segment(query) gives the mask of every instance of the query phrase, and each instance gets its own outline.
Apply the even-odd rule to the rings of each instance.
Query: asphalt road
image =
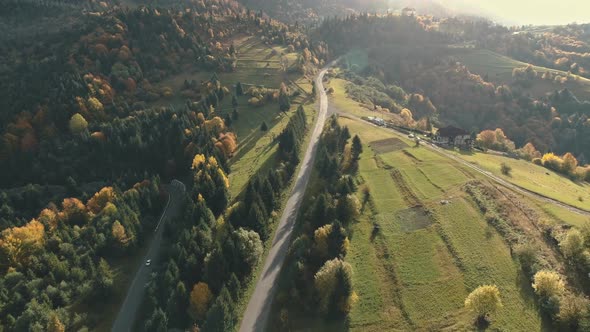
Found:
[[[148,252],[144,258],[140,263],[135,276],[128,291],[122,306],[112,327],[111,331],[116,332],[125,332],[132,331],[133,325],[136,319],[137,312],[142,303],[145,292],[145,286],[150,279],[150,275],[158,265],[158,260],[163,240],[164,225],[169,220],[177,215],[180,211],[182,199],[185,188],[183,184],[178,181],[175,180],[168,186],[169,196],[167,204],[157,225],[155,230],[155,234],[150,245]],[[150,266],[145,266],[148,259],[152,260]]]
[[[503,186],[511,189],[519,193],[566,209],[570,211],[581,215],[590,216],[590,211],[579,208],[540,194],[517,185],[501,178],[488,171],[483,169],[475,164],[469,162],[448,152],[444,149],[432,144],[423,142],[422,141],[422,146],[430,149],[444,156],[454,160],[479,173],[499,184]],[[377,125],[350,114],[342,112],[338,113],[342,115],[356,120],[365,122],[373,126],[378,127]],[[392,128],[380,127],[390,130],[398,135],[406,137],[406,135]]]
[[[328,108],[328,99],[323,84],[323,78],[328,69],[335,63],[333,62],[321,70],[316,80],[316,86],[320,94],[319,113],[312,136],[290,196],[280,220],[267,258],[243,317],[240,327],[239,332],[264,331],[267,322],[277,285],[277,280],[289,247],[292,233],[297,216],[312,170],[320,136],[326,120]]]

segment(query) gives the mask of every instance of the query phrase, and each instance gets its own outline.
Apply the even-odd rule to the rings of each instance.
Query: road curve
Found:
[[[448,158],[452,159],[461,164],[479,173],[493,181],[503,186],[513,190],[519,193],[566,209],[570,211],[581,215],[590,216],[590,211],[582,209],[547,196],[543,195],[510,182],[499,177],[488,171],[483,169],[475,164],[469,162],[448,152],[443,149],[429,143],[422,145]],[[344,112],[337,112],[346,117],[352,118],[356,120],[365,122],[373,126],[378,127],[377,125],[358,117]],[[387,129],[388,129],[400,136],[406,136],[402,133],[392,128],[381,127]]]
[[[155,234],[145,257],[140,263],[135,276],[128,290],[127,294],[113,325],[111,329],[112,332],[125,332],[132,331],[138,309],[141,305],[145,291],[145,285],[149,280],[151,274],[158,265],[158,261],[163,240],[164,225],[169,220],[179,213],[182,201],[182,197],[185,190],[184,184],[174,179],[168,187],[169,195],[168,201],[155,229]],[[144,265],[147,259],[151,260],[151,266]]]
[[[321,70],[315,81],[316,87],[320,94],[320,99],[318,117],[311,138],[295,183],[280,220],[267,258],[243,317],[240,327],[238,332],[257,332],[265,329],[277,285],[277,280],[289,247],[292,233],[297,216],[312,170],[320,136],[326,120],[328,107],[328,99],[323,84],[323,78],[327,71],[335,62],[334,61]]]

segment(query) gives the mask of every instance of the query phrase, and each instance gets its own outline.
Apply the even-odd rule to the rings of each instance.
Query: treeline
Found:
[[[351,15],[344,17],[334,17],[326,18],[322,23],[311,35],[316,39],[325,41],[329,46],[332,55],[339,55],[347,52],[352,49],[364,49],[380,45],[389,45],[408,46],[427,43],[442,44],[451,41],[447,35],[427,28],[431,23],[427,18],[392,15],[380,16],[365,13]]]
[[[186,209],[179,219],[167,225],[165,236],[171,245],[164,255],[168,265],[149,283],[146,313],[140,320],[142,329],[149,331],[161,331],[171,328],[199,328],[204,331],[233,331],[237,322],[237,304],[263,253],[263,244],[270,236],[272,224],[276,220],[281,201],[280,197],[293,175],[299,161],[298,154],[306,129],[306,121],[304,109],[300,106],[278,138],[279,146],[276,163],[280,166],[252,179],[240,197],[231,206],[228,190],[229,182],[225,173],[214,157],[198,154],[193,158],[192,171],[193,177],[191,194],[185,197]]]
[[[292,242],[279,282],[279,290],[274,303],[274,314],[271,323],[275,329],[287,330],[305,327],[300,321],[299,317],[316,317],[324,319],[342,319],[348,314],[357,297],[352,286],[352,268],[344,259],[348,248],[350,232],[346,229],[356,220],[361,207],[355,194],[357,188],[353,177],[362,147],[360,140],[357,136],[350,143],[350,134],[347,127],[340,126],[335,116],[328,120],[321,137],[317,161],[315,167],[319,174],[317,190],[307,196],[302,206],[307,207],[302,209],[298,229],[300,233]]]
[[[227,220],[236,227],[244,227],[256,231],[265,242],[270,236],[270,226],[269,222],[272,218],[272,212],[280,208],[280,195],[294,174],[299,162],[300,149],[306,129],[307,120],[303,107],[299,106],[296,112],[278,137],[278,145],[277,162],[281,167],[269,171],[265,174],[250,180],[240,201],[232,206],[227,213]]]
[[[53,329],[56,325],[68,330],[77,330],[96,325],[101,319],[98,309],[85,311],[74,309],[82,306],[93,308],[97,303],[108,300],[113,291],[115,275],[107,261],[131,254],[144,239],[145,232],[153,229],[155,218],[163,204],[158,176],[138,183],[126,191],[113,187],[104,187],[85,203],[74,197],[64,199],[60,205],[50,204],[39,213],[38,217],[23,225],[12,225],[0,232],[0,325],[10,331],[60,331]]]

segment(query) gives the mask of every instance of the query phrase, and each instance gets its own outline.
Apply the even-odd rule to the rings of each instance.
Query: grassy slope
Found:
[[[348,83],[346,80],[333,78],[326,85],[327,87],[331,87],[335,90],[330,98],[329,107],[333,107],[339,111],[348,113],[360,117],[367,116],[380,117],[387,120],[394,120],[399,121],[400,117],[396,114],[388,112],[380,112],[374,111],[366,106],[347,98],[346,87]]]
[[[368,145],[371,141],[392,137],[391,132],[351,120],[341,119],[342,123],[349,126],[352,133],[358,133],[365,145],[360,166],[360,174],[370,188],[375,204],[375,215],[366,209],[360,222],[353,227],[354,235],[351,242],[351,252],[347,258],[353,266],[355,272],[354,283],[361,299],[351,313],[351,329],[362,331],[422,329],[440,329],[462,330],[470,327],[470,321],[463,307],[463,302],[469,291],[482,284],[491,283],[497,284],[501,289],[504,307],[494,321],[493,327],[508,330],[539,330],[541,323],[530,297],[519,288],[519,265],[512,260],[507,246],[495,230],[489,227],[470,199],[465,196],[460,187],[474,176],[457,164],[423,148],[406,148],[413,158],[399,150],[377,156]],[[409,222],[400,219],[399,212],[410,207],[404,198],[408,193],[400,190],[398,185],[392,178],[386,164],[399,170],[412,192],[432,214],[435,220],[432,225],[413,231],[404,231],[400,224]],[[371,218],[381,225],[381,234],[371,241]],[[451,200],[451,204],[442,206],[439,202],[442,198]]]
[[[454,55],[474,73],[481,75],[482,77],[487,74],[490,80],[495,82],[506,83],[512,82],[512,73],[513,69],[527,66],[527,64],[485,49],[456,49]],[[537,80],[530,91],[535,95],[540,96],[546,93],[567,87],[580,99],[590,100],[590,80],[582,77],[577,77],[577,81],[568,81],[565,85],[541,80]],[[549,71],[563,76],[567,76],[567,72],[537,66],[533,66],[539,74]]]
[[[458,156],[470,162],[478,165],[484,169],[517,185],[527,189],[577,207],[585,209],[590,209],[590,184],[582,182],[578,183],[572,181],[568,178],[545,168],[531,163],[524,160],[518,160],[496,155],[480,153],[472,154],[458,154]],[[505,176],[501,174],[500,167],[500,163],[505,163],[513,168],[511,176]],[[582,197],[582,201],[578,200]]]

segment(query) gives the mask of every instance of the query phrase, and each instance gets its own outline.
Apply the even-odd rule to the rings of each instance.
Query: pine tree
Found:
[[[280,91],[279,96],[279,107],[281,112],[286,112],[290,110],[291,104],[290,99],[287,93],[286,87],[283,86]]]
[[[238,105],[238,100],[236,96],[234,95],[232,95],[232,107],[235,109],[237,109]]]
[[[209,332],[228,332],[233,330],[237,321],[237,317],[235,313],[235,307],[228,290],[224,287],[208,312],[206,320],[202,330]]]
[[[355,135],[352,141],[352,146],[351,148],[352,156],[354,160],[358,160],[360,156],[360,155],[363,151],[362,144],[360,139],[358,135]]]
[[[146,323],[146,331],[151,332],[167,332],[168,319],[166,315],[162,309],[158,307],[154,309],[154,311],[150,319]]]
[[[242,84],[239,82],[237,82],[236,87],[236,95],[239,96],[243,96],[244,93]]]

